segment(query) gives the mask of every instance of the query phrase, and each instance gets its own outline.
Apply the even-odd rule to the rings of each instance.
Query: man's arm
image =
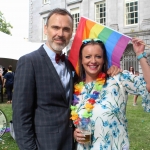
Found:
[[[14,90],[12,103],[13,113],[13,123],[15,135],[15,138],[20,150],[37,150],[36,142],[35,142],[34,123],[34,114],[35,92],[35,88],[34,69],[30,60],[25,56],[23,56],[18,62],[15,74],[14,85]]]
[[[123,69],[121,69],[116,66],[113,65],[108,69],[107,74],[110,76],[114,76],[123,71],[121,70]]]

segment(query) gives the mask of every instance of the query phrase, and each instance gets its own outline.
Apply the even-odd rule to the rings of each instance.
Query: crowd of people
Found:
[[[73,28],[73,17],[66,9],[56,8],[51,11],[48,16],[44,31],[47,36],[47,41],[37,50],[23,56],[18,60],[15,72],[13,87],[7,84],[8,78],[12,80],[13,79],[12,66],[8,68],[8,72],[4,76],[3,86],[7,86],[8,102],[12,102],[13,116],[13,123],[15,134],[15,138],[20,150],[93,150],[102,149],[113,150],[129,150],[129,142],[127,130],[126,108],[128,93],[141,96],[143,100],[142,104],[146,112],[150,112],[150,80],[149,75],[150,71],[150,67],[143,55],[145,47],[142,40],[135,38],[132,39],[133,48],[139,60],[143,73],[143,77],[136,76],[132,66],[129,71],[125,70],[123,71],[119,68],[115,66],[108,67],[108,60],[105,45],[101,39],[84,39],[80,48],[78,66],[79,64],[79,74],[76,74],[72,65],[61,51],[67,46],[72,36]],[[90,143],[85,143],[85,136],[82,131],[88,128],[90,128],[91,132],[91,139]],[[13,96],[11,92],[12,88],[14,89]]]

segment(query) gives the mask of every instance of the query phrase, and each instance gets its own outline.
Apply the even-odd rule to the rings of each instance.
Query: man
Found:
[[[45,33],[47,36],[47,40],[46,44],[42,45],[38,50],[24,56],[19,59],[16,70],[15,75],[14,87],[13,104],[13,123],[15,132],[16,140],[20,149],[23,150],[71,150],[73,147],[73,132],[72,123],[70,119],[70,106],[72,98],[73,82],[71,66],[66,59],[65,62],[59,61],[57,64],[55,60],[55,54],[62,54],[62,49],[66,47],[72,35],[73,26],[73,22],[72,17],[66,10],[60,9],[55,9],[49,14],[45,28]]]
[[[73,137],[73,125],[70,119],[70,107],[72,99],[73,87],[73,83],[74,71],[70,63],[66,58],[63,63],[64,57],[59,61],[58,57],[54,57],[62,54],[62,49],[65,48],[69,41],[72,36],[73,26],[73,19],[70,13],[64,9],[56,8],[50,12],[47,21],[45,28],[45,34],[47,35],[47,39],[46,43],[37,50],[20,58],[18,61],[17,67],[15,73],[14,89],[13,100],[13,121],[15,134],[18,145],[21,150],[72,150],[74,142]],[[115,68],[112,69],[114,72]]]

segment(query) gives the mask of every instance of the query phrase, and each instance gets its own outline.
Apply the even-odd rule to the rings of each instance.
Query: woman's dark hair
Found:
[[[91,41],[86,44],[83,43],[80,48],[79,55],[78,65],[79,69],[78,67],[79,73],[78,71],[79,77],[79,78],[78,82],[83,81],[81,80],[85,79],[85,71],[82,64],[82,52],[85,46],[86,47],[88,45],[98,45],[102,48],[103,52],[104,66],[103,64],[102,72],[106,74],[106,80],[108,76],[107,77],[108,64],[108,60],[105,46],[103,42],[98,42],[93,40],[95,39],[92,39]]]
[[[132,72],[134,75],[134,69],[131,65],[129,68],[130,73],[131,71],[130,69],[132,68]]]
[[[47,17],[46,25],[48,26],[48,22],[50,17],[54,14],[66,15],[70,16],[70,17],[73,23],[73,18],[71,14],[65,9],[60,8],[56,8],[52,10],[51,11]]]

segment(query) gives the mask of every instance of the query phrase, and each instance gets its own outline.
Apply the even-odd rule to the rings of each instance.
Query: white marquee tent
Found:
[[[13,70],[15,70],[17,61],[22,55],[29,53],[39,48],[42,44],[43,43],[37,43],[27,42],[27,41],[15,38],[12,36],[6,34],[2,32],[0,32],[0,66],[2,66],[6,68],[9,66],[7,65],[11,65],[13,66]]]
[[[24,41],[26,40],[17,39],[12,36],[6,34],[2,32],[0,32],[0,58],[5,58],[18,60],[22,55],[26,54],[35,50],[39,48],[42,44],[43,43],[35,43]]]
[[[27,42],[27,41],[15,38],[12,36],[6,34],[2,32],[0,32],[0,66],[2,66],[6,68],[9,66],[7,65],[11,65],[13,66],[13,70],[15,70],[17,61],[22,55],[26,54],[38,49],[43,43],[41,43]],[[66,48],[64,48],[63,52],[66,53]]]

